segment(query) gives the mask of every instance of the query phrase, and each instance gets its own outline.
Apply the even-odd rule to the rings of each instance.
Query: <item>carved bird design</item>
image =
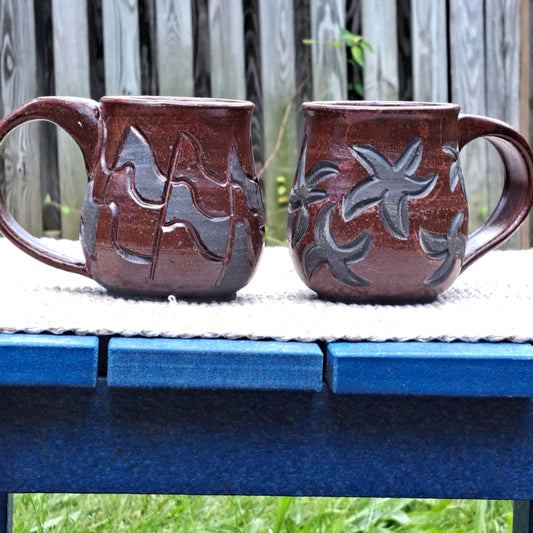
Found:
[[[352,152],[356,159],[363,165],[370,175],[354,186],[344,198],[342,212],[345,221],[349,221],[371,206],[378,204],[381,219],[385,227],[390,234],[399,239],[406,240],[409,234],[408,209],[408,199],[421,198],[430,193],[436,182],[437,176],[433,173],[422,179],[417,179],[413,175],[417,170],[422,158],[423,147],[420,139],[416,139],[408,145],[394,164],[389,161],[384,155],[371,145],[360,144],[353,147]]]
[[[317,188],[317,185],[325,179],[338,173],[338,168],[334,163],[324,160],[317,162],[310,170],[306,177],[305,172],[305,167],[307,148],[307,144],[305,144],[299,160],[294,183],[290,193],[289,202],[288,213],[297,212],[297,215],[291,240],[293,245],[298,244],[306,232],[309,225],[310,215],[308,205],[319,202],[326,198],[327,194],[324,190]]]
[[[466,240],[464,236],[460,231],[464,218],[464,212],[459,212],[454,218],[447,234],[438,234],[429,232],[422,229],[419,232],[419,239],[420,245],[425,254],[431,259],[443,261],[437,270],[424,281],[424,285],[433,287],[445,281],[452,272],[457,260],[462,262],[464,258],[466,245]]]
[[[366,288],[370,287],[370,282],[358,276],[349,269],[348,265],[361,261],[369,254],[373,243],[371,233],[364,232],[351,242],[345,245],[339,245],[332,234],[331,221],[335,204],[328,204],[321,209],[316,220],[314,234],[316,243],[305,252],[303,262],[305,275],[309,280],[318,270],[327,265],[331,274],[339,281],[345,285]]]

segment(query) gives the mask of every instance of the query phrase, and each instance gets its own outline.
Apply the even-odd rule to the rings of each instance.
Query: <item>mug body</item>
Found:
[[[193,98],[143,97],[104,97],[99,104],[105,131],[100,162],[92,171],[82,212],[81,237],[90,276],[110,290],[119,293],[161,296],[172,294],[185,297],[230,298],[248,282],[256,267],[264,242],[264,215],[259,185],[255,177],[250,138],[250,127],[253,105],[249,102]]]
[[[431,300],[452,284],[461,271],[467,239],[468,209],[458,155],[457,123],[459,107],[452,104],[430,104],[407,102],[310,102],[303,105],[306,122],[306,131],[289,204],[288,237],[291,256],[298,274],[308,286],[324,298],[351,301],[406,302]]]

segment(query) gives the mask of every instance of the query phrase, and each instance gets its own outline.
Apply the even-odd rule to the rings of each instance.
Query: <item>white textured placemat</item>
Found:
[[[299,279],[292,268],[287,248],[266,248],[257,273],[248,286],[241,290],[234,301],[208,304],[176,300],[152,301],[108,297],[105,290],[91,280],[46,266],[21,252],[5,239],[0,238],[1,271],[0,286],[2,301],[0,308],[0,332],[46,332],[55,333],[140,335],[150,337],[214,337],[310,341],[355,340],[383,341],[388,340],[500,341],[527,342],[533,340],[533,250],[492,252],[482,258],[462,275],[451,288],[434,303],[408,306],[337,304],[319,300]],[[80,254],[80,243],[68,241],[47,241],[64,252]]]

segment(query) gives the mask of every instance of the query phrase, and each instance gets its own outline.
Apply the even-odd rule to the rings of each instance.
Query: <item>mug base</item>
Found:
[[[211,295],[207,294],[203,295],[187,294],[161,293],[140,293],[133,291],[126,291],[107,288],[107,294],[112,297],[117,298],[158,301],[165,302],[163,301],[184,300],[193,303],[227,302],[236,299],[236,292],[221,294],[217,294]]]
[[[391,296],[383,297],[375,297],[365,298],[357,297],[333,296],[317,293],[318,298],[325,301],[329,301],[335,303],[340,303],[356,305],[391,305],[400,306],[404,305],[407,306],[428,304],[437,301],[438,295],[418,297],[389,297]]]

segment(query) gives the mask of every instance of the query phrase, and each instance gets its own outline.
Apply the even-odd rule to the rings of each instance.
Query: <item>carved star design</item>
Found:
[[[309,225],[310,215],[308,205],[320,202],[326,198],[327,194],[324,190],[317,188],[318,184],[327,178],[338,173],[338,167],[333,163],[325,160],[317,162],[310,170],[306,177],[305,172],[305,165],[307,149],[307,144],[305,144],[299,160],[294,183],[290,194],[288,211],[289,213],[297,212],[297,215],[292,235],[291,241],[293,245],[298,244],[306,232]]]
[[[450,172],[449,176],[450,184],[451,191],[454,192],[458,184],[459,184],[461,192],[464,198],[466,198],[466,194],[463,176],[462,174],[459,157],[459,150],[456,142],[446,142],[442,147],[442,151],[451,156],[453,160],[450,166]]]
[[[349,221],[373,205],[379,205],[380,218],[388,232],[396,238],[406,240],[409,234],[408,209],[408,200],[423,197],[430,193],[437,180],[437,176],[433,173],[422,179],[418,179],[413,176],[421,162],[423,147],[420,139],[414,139],[405,149],[395,163],[391,163],[384,155],[371,145],[360,144],[353,147],[352,152],[355,158],[363,165],[370,175],[355,185],[345,197],[343,202],[342,213],[345,221]]]
[[[339,245],[332,233],[331,224],[332,216],[335,204],[328,204],[321,209],[317,217],[314,230],[315,242],[304,254],[303,262],[305,275],[309,279],[319,270],[327,265],[331,274],[339,281],[346,285],[366,288],[370,287],[370,282],[358,276],[348,268],[348,265],[361,261],[369,254],[373,243],[371,233],[364,232],[351,242],[345,245]]]
[[[419,239],[420,245],[425,254],[431,259],[443,261],[437,270],[424,281],[424,285],[433,287],[445,281],[451,274],[457,260],[462,262],[464,258],[466,245],[466,240],[464,236],[460,231],[464,218],[464,212],[459,212],[454,218],[447,234],[438,234],[429,232],[422,229],[419,232]]]

